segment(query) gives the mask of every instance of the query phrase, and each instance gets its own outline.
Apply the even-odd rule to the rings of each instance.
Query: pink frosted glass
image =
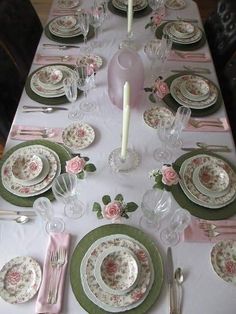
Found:
[[[115,55],[112,58],[108,66],[108,93],[111,101],[115,105],[121,109],[123,108],[123,87],[126,81],[130,82],[131,98],[130,105],[133,107],[139,104],[140,97],[140,93],[144,87],[144,68],[140,57],[137,52],[128,48],[124,48],[117,51]]]

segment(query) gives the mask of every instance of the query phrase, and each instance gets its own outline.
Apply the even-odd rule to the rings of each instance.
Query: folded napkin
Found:
[[[60,313],[62,305],[64,288],[65,277],[67,268],[69,250],[70,240],[70,234],[62,233],[54,233],[50,234],[43,270],[43,276],[42,281],[38,295],[36,303],[35,313],[46,313],[55,314]],[[58,293],[57,302],[54,304],[48,304],[47,302],[49,287],[50,280],[52,273],[52,268],[50,264],[50,260],[51,252],[55,252],[61,248],[65,249],[66,253],[66,259],[64,264],[61,268],[60,279],[58,289]]]
[[[198,132],[226,132],[230,130],[230,127],[228,122],[226,118],[213,119],[207,118],[198,118],[200,119],[194,118],[194,121],[213,121],[211,122],[217,121],[221,121],[223,127],[209,126],[194,127],[194,126],[189,123],[187,127],[183,130],[185,131]]]
[[[207,62],[211,61],[210,55],[206,53],[202,53],[204,54],[201,56],[196,53],[198,52],[179,52],[179,54],[172,50],[168,58],[169,61],[179,61],[202,62]],[[180,55],[181,53],[184,56],[180,56]]]
[[[38,53],[37,53],[33,61],[34,64],[43,65],[45,65],[55,63],[59,63],[75,65],[78,58],[78,56],[71,56],[73,55],[67,56],[58,56],[54,55],[52,56],[46,55],[42,55]]]
[[[14,125],[10,133],[10,137],[11,139],[27,141],[27,140],[42,139],[44,138],[41,134],[36,132],[35,134],[29,134],[31,130],[43,130],[46,128],[42,127],[34,126],[18,125]],[[61,128],[51,128],[52,134],[50,131],[48,138],[47,136],[46,139],[54,142],[63,143],[62,136],[63,129]],[[21,130],[23,130],[25,131],[21,133]],[[29,131],[29,133],[26,132]]]
[[[184,231],[183,240],[187,242],[210,242],[214,243],[225,239],[236,239],[236,220],[222,220],[212,221],[196,219],[192,219],[191,225],[187,227]],[[229,227],[234,227],[232,228]]]

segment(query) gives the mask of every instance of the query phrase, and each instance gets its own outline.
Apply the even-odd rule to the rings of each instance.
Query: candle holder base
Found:
[[[138,167],[138,166],[140,162],[140,157],[138,153],[134,150],[130,149],[127,149],[127,154],[125,159],[122,159],[121,156],[121,148],[117,148],[110,153],[108,161],[113,171],[118,172],[128,172]]]
[[[133,32],[129,32],[131,33],[127,33],[126,39],[125,39],[120,43],[119,48],[120,49],[125,48],[129,48],[135,50],[137,50],[138,49],[133,38]]]

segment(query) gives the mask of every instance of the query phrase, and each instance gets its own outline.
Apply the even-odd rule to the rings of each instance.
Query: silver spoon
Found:
[[[177,310],[177,314],[179,314],[181,313],[182,297],[183,292],[182,291],[182,286],[181,286],[184,280],[183,272],[181,268],[178,268],[175,270],[174,277],[177,284],[177,305],[176,303]]]
[[[19,215],[21,216],[17,216],[16,218],[3,218],[0,220],[11,220],[16,222],[17,223],[22,224],[27,223],[30,219],[29,217],[24,215]]]

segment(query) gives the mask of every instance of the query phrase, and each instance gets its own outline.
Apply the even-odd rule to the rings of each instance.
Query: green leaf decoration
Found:
[[[179,174],[180,168],[180,166],[174,163],[173,162],[172,166],[175,171]]]
[[[121,217],[123,217],[127,219],[130,217],[126,214],[128,213],[123,212],[121,215]]]
[[[106,205],[110,203],[111,201],[111,199],[109,195],[105,195],[102,197],[102,201],[104,205]]]
[[[101,211],[102,209],[100,204],[96,202],[94,202],[92,210],[95,211]]]
[[[151,22],[145,25],[145,29],[146,29],[151,26],[152,26],[152,23]]]
[[[144,89],[145,92],[152,92],[154,90],[152,88],[146,87]]]
[[[80,179],[84,179],[85,175],[84,171],[81,171],[78,175],[77,173],[77,177]]]
[[[160,174],[161,175],[157,175],[155,178],[155,186],[154,184],[153,188],[164,189],[164,185],[162,181],[162,175]]]
[[[90,163],[91,164],[86,164],[84,168],[84,170],[88,172],[92,172],[96,171],[96,168],[94,164]]]
[[[103,217],[103,216],[101,211],[97,211],[97,217],[98,219],[102,219]]]
[[[123,202],[124,198],[123,198],[122,194],[118,194],[117,196],[116,194],[115,200],[121,202]]]
[[[156,99],[154,94],[152,92],[149,96],[149,100],[153,103],[156,103]]]
[[[82,157],[86,162],[89,161],[89,158],[87,157]]]
[[[127,212],[131,212],[135,211],[138,207],[138,205],[137,204],[133,202],[130,202],[126,204],[125,211]]]

